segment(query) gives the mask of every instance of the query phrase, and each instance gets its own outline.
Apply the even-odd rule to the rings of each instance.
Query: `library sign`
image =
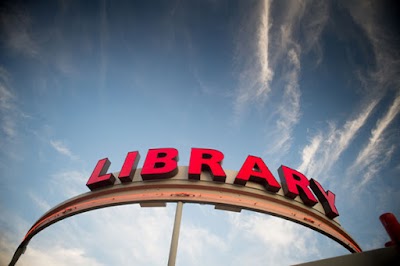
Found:
[[[335,194],[328,190],[326,191],[320,183],[313,179],[309,179],[303,174],[293,169],[283,165],[278,169],[279,183],[262,158],[250,155],[247,156],[238,171],[227,170],[222,167],[224,156],[222,152],[214,149],[196,148],[191,149],[188,166],[178,166],[179,156],[178,150],[174,148],[149,149],[141,169],[137,167],[140,160],[140,155],[138,151],[128,152],[120,171],[116,173],[107,173],[111,164],[108,158],[99,160],[86,184],[90,191],[65,201],[45,213],[30,229],[15,253],[10,265],[14,265],[27,246],[31,238],[46,227],[68,217],[91,210],[118,205],[138,203],[143,207],[151,207],[164,206],[168,202],[200,203],[213,205],[218,209],[240,212],[243,209],[269,214],[304,225],[329,237],[343,246],[351,252],[361,252],[361,248],[340,225],[336,217],[340,215],[335,204]]]
[[[249,155],[244,162],[239,171],[235,176],[233,184],[239,186],[245,186],[248,181],[260,184],[269,192],[276,193],[282,188],[284,192],[284,196],[290,199],[293,199],[299,196],[304,204],[311,207],[320,202],[324,210],[326,216],[332,219],[339,215],[335,205],[335,195],[330,191],[325,191],[321,185],[316,181],[312,179],[308,180],[304,175],[297,171],[285,166],[281,166],[278,171],[282,186],[279,184],[267,166],[261,158]],[[222,162],[224,158],[224,154],[218,150],[208,149],[192,148],[188,167],[187,180],[200,181],[202,172],[208,172],[211,177],[212,182],[222,183],[226,183],[227,176],[222,166]],[[143,181],[170,179],[178,174],[178,150],[171,148],[163,148],[161,149],[150,149],[147,154],[143,167],[139,173]],[[114,185],[116,178],[112,173],[105,174],[111,164],[107,157],[106,159],[99,160],[94,170],[87,183],[90,190],[93,190]],[[121,183],[128,183],[132,182],[139,160],[140,156],[138,151],[128,153],[120,171],[118,177]],[[316,197],[312,194],[315,193]]]

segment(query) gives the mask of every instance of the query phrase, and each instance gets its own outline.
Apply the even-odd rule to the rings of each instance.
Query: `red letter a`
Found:
[[[273,192],[277,192],[281,187],[272,174],[264,162],[261,158],[249,155],[246,160],[242,166],[235,179],[234,184],[245,185],[249,180],[253,182],[258,183],[264,186],[268,191]]]

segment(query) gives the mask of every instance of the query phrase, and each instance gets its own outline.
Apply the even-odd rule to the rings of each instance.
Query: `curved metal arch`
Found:
[[[361,248],[341,226],[337,221],[327,218],[322,211],[321,206],[309,207],[298,201],[284,197],[281,190],[276,194],[267,192],[263,187],[256,184],[248,184],[244,186],[233,185],[233,179],[237,171],[226,171],[227,175],[226,183],[213,182],[207,174],[203,173],[199,181],[192,181],[187,179],[187,167],[179,167],[179,172],[175,177],[168,179],[148,181],[141,181],[140,168],[136,173],[132,183],[124,184],[119,184],[79,195],[54,207],[37,220],[27,233],[15,253],[9,265],[14,265],[25,250],[32,237],[47,227],[70,216],[96,209],[119,205],[138,203],[144,204],[149,203],[181,202],[209,204],[224,208],[243,209],[264,213],[279,217],[308,227],[329,237],[340,244],[353,253],[361,252]]]

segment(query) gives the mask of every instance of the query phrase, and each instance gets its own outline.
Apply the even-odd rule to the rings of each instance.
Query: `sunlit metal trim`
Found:
[[[245,186],[240,186],[227,183],[219,183],[201,180],[197,181],[185,180],[188,167],[179,167],[179,172],[177,176],[171,179],[132,182],[127,184],[119,184],[79,195],[56,206],[43,215],[30,229],[16,251],[10,265],[14,265],[18,259],[23,253],[32,237],[47,227],[68,217],[91,210],[112,206],[137,203],[159,203],[172,202],[199,203],[231,207],[264,213],[283,218],[308,227],[331,238],[353,253],[361,252],[361,248],[343,228],[334,220],[328,218],[315,208],[309,207],[295,200],[289,199],[281,195]],[[231,175],[237,172],[231,171]]]

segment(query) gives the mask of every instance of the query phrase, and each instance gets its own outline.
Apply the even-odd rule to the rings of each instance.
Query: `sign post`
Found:
[[[175,266],[177,251],[178,243],[179,239],[180,227],[182,215],[183,203],[180,201],[177,202],[175,217],[172,235],[171,242],[169,257],[168,262],[168,266]]]

